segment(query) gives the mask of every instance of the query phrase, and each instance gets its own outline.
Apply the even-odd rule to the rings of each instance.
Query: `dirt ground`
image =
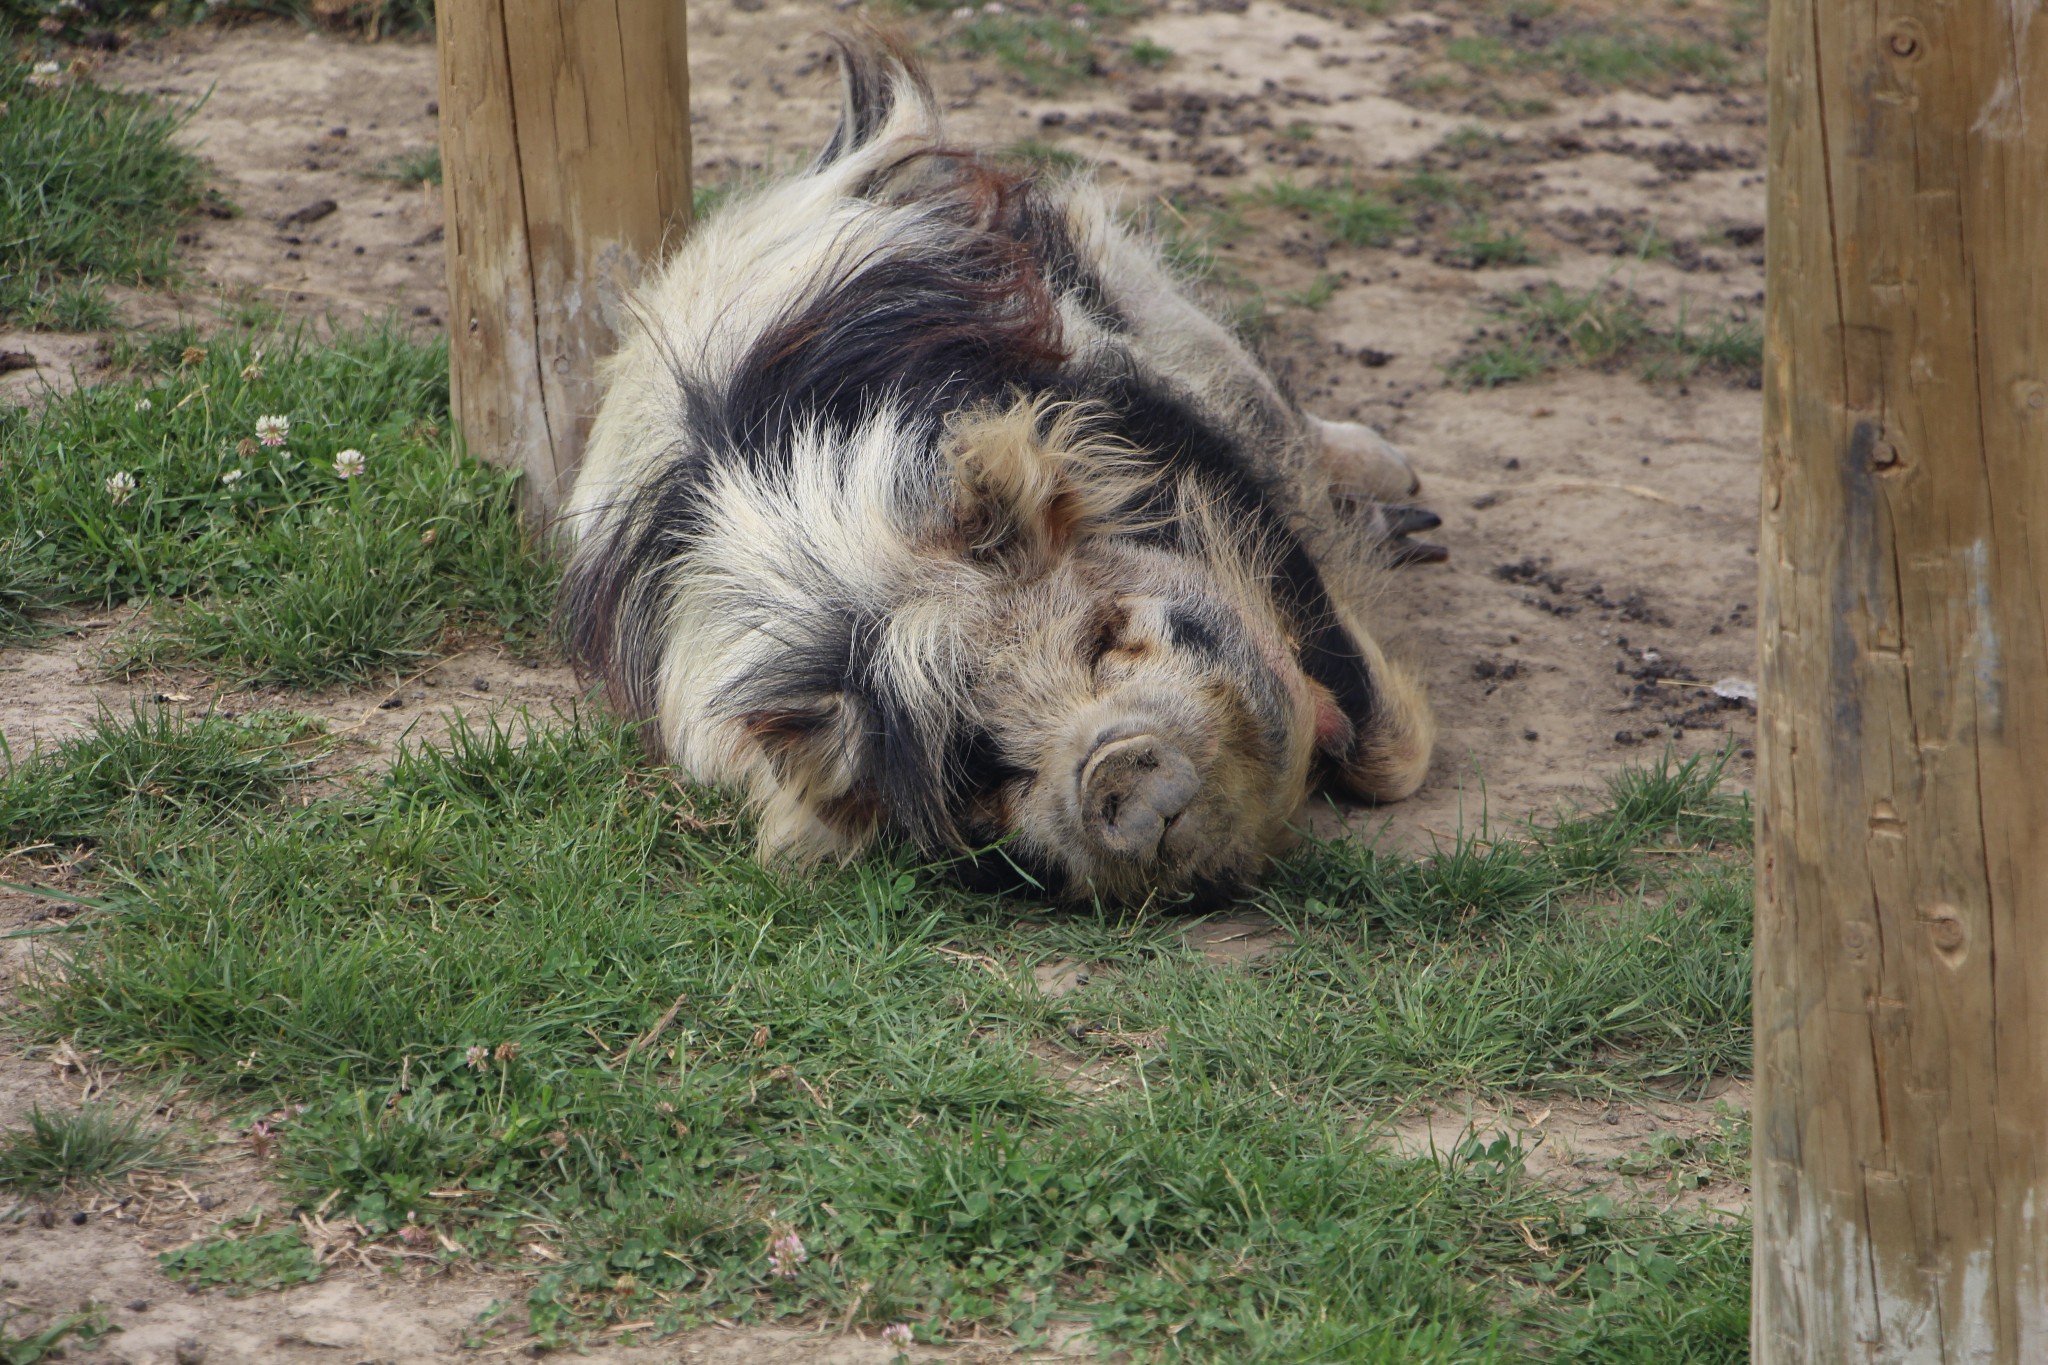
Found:
[[[1324,5],[1171,0],[1125,32],[1174,51],[1160,71],[1125,64],[1053,97],[1026,94],[989,61],[939,60],[935,72],[960,139],[1001,145],[1032,138],[1091,158],[1134,206],[1170,192],[1194,204],[1330,165],[1444,166],[1446,135],[1478,125],[1505,140],[1464,171],[1483,176],[1544,259],[1541,265],[1476,271],[1440,260],[1419,237],[1341,251],[1275,209],[1250,212],[1254,232],[1219,248],[1219,260],[1274,299],[1271,347],[1313,411],[1373,423],[1413,455],[1450,560],[1394,576],[1378,624],[1425,678],[1442,729],[1435,766],[1417,798],[1353,820],[1409,847],[1596,797],[1609,774],[1671,746],[1682,755],[1733,746],[1732,782],[1747,784],[1754,713],[1707,690],[1718,679],[1751,677],[1759,394],[1719,376],[1652,386],[1629,372],[1568,371],[1531,383],[1463,393],[1442,370],[1485,322],[1483,300],[1544,278],[1583,288],[1613,275],[1674,317],[1757,308],[1762,294],[1763,94],[1751,86],[1559,94],[1549,112],[1511,120],[1473,111],[1425,80],[1447,37],[1473,25],[1458,8],[1371,18]],[[107,56],[100,78],[201,105],[186,131],[242,217],[195,220],[184,240],[189,283],[175,298],[125,298],[130,321],[211,315],[218,302],[262,298],[301,316],[351,318],[392,312],[423,333],[441,327],[445,304],[439,194],[371,176],[392,158],[429,149],[436,136],[435,54],[423,41],[360,42],[277,23],[181,30]],[[156,1272],[151,1257],[267,1197],[245,1143],[217,1145],[184,1182],[131,1200],[0,1211],[0,1299],[51,1312],[94,1298],[121,1329],[70,1356],[94,1362],[448,1360],[473,1333],[487,1359],[518,1350],[517,1333],[473,1325],[487,1305],[524,1296],[518,1277],[357,1266],[295,1290],[240,1299],[183,1291]],[[817,0],[736,0],[692,7],[693,129],[700,180],[711,184],[798,164],[829,126],[837,88],[816,34],[844,16]],[[117,611],[34,651],[0,650],[0,732],[17,755],[76,730],[101,706],[152,698],[195,709],[251,705],[192,676],[107,681],[93,659],[132,620]],[[408,730],[432,738],[451,713],[574,705],[579,691],[568,671],[483,650],[384,688],[287,699],[328,719],[367,760]],[[1396,1131],[1413,1150],[1440,1149],[1469,1128],[1518,1132],[1569,1180],[1652,1129],[1702,1132],[1712,1107],[1557,1106],[1540,1117],[1450,1106]],[[598,1346],[595,1361],[886,1361],[886,1348],[858,1337],[711,1329],[652,1348]],[[14,1124],[32,1103],[69,1104],[99,1082],[88,1060],[14,1050],[0,1058],[0,1123]],[[0,400],[92,378],[96,338],[0,332],[0,350],[28,349],[41,364],[0,379]],[[1270,925],[1200,929],[1209,954],[1238,960],[1272,944]],[[47,922],[62,903],[0,892],[0,932]],[[1625,250],[1648,226],[1685,249],[1646,262]],[[1276,301],[1328,273],[1336,291],[1319,310]],[[26,952],[14,941],[8,990]],[[173,1102],[171,1120],[206,1125]]]

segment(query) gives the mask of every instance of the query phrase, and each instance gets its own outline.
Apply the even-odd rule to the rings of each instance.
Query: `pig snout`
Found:
[[[1195,764],[1174,742],[1154,733],[1102,734],[1083,764],[1079,776],[1081,812],[1087,837],[1109,856],[1149,865],[1158,859],[1172,823],[1192,803],[1202,784]]]

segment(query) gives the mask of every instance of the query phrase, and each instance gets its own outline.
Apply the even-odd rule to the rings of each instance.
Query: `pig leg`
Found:
[[[1421,485],[1406,454],[1365,424],[1326,420],[1309,415],[1310,429],[1320,442],[1323,462],[1333,496],[1348,501],[1397,502],[1415,494]]]
[[[1449,554],[1443,546],[1410,538],[1417,532],[1433,529],[1442,523],[1433,512],[1401,502],[1419,489],[1419,479],[1404,452],[1364,424],[1331,421],[1308,416],[1311,431],[1318,439],[1331,503],[1343,512],[1357,517],[1382,546],[1389,562],[1396,566],[1445,560]]]

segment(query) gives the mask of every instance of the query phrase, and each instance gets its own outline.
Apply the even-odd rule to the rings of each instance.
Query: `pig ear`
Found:
[[[1009,571],[1029,579],[1049,571],[1078,539],[1106,525],[1135,500],[1145,480],[1126,447],[1095,432],[1084,409],[1025,399],[1004,411],[973,416],[955,425],[947,455],[955,487],[954,511],[965,554],[972,559],[1002,562]]]
[[[765,851],[805,861],[830,853],[852,851],[870,835],[879,817],[858,773],[861,727],[857,708],[838,695],[806,703],[752,711],[739,717],[759,756],[749,783],[761,814],[760,838]]]
[[[1074,539],[1079,520],[1078,494],[1060,456],[1040,438],[1035,413],[1013,411],[959,428],[949,454],[956,491],[954,509],[965,552],[971,559],[1000,561],[1025,577],[1037,577],[1050,570]]]

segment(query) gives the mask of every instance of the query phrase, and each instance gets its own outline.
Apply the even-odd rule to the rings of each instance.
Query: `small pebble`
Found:
[[[88,1214],[83,1210],[77,1210],[70,1217],[70,1222],[75,1226],[82,1226],[88,1222]]]
[[[473,679],[472,685],[472,689],[480,692],[488,692],[490,687],[489,681],[485,678],[480,676]]]
[[[128,1311],[139,1313],[148,1311],[151,1305],[149,1300],[141,1298],[129,1300],[125,1306]]]
[[[1525,741],[1534,742],[1540,738],[1539,733],[1533,729],[1525,729],[1522,736]]]

